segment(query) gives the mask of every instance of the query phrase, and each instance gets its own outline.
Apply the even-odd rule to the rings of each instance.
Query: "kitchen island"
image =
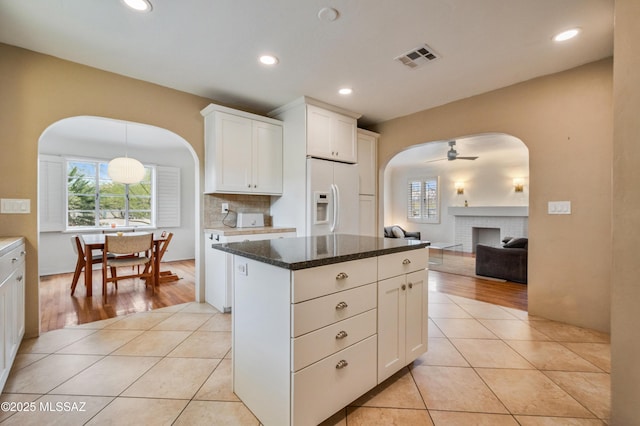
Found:
[[[215,248],[233,255],[234,284],[233,329],[233,390],[264,425],[316,425],[380,383],[425,352],[427,348],[428,293],[427,274],[429,242],[335,234],[331,235],[219,244]]]

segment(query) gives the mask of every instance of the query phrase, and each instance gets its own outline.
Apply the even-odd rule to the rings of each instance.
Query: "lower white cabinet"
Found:
[[[7,249],[0,257],[0,378],[0,390],[3,388],[16,355],[25,330],[25,264],[26,252],[23,238],[19,238],[7,245]],[[4,243],[6,239],[2,239],[2,243]]]
[[[217,309],[222,312],[230,312],[232,306],[233,266],[233,255],[212,248],[210,244],[216,244],[246,241],[265,240],[296,236],[296,231],[287,232],[255,233],[246,233],[248,234],[226,236],[210,231],[205,231],[205,301]]]
[[[427,272],[423,270],[378,281],[378,383],[382,382],[399,370],[410,363],[427,350],[427,340],[428,320],[427,315],[428,299]]]
[[[233,390],[264,425],[317,425],[420,356],[427,349],[427,276],[428,252],[425,248],[296,270],[292,270],[234,254]]]

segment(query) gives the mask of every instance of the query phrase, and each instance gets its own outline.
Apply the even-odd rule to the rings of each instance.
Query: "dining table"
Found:
[[[92,297],[92,275],[91,261],[94,250],[104,251],[106,236],[115,234],[92,233],[79,235],[84,244],[85,264],[89,266],[84,268],[84,279],[86,287],[86,297]],[[153,240],[154,251],[153,256],[152,276],[154,289],[158,287],[159,277],[160,256],[155,255],[159,252],[160,245],[167,239],[164,233],[157,237],[154,233]],[[124,232],[117,235],[140,235],[144,232]]]

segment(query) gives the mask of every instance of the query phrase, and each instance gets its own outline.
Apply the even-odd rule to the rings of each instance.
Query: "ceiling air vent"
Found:
[[[437,54],[428,46],[425,44],[412,50],[411,50],[395,58],[403,64],[410,68],[416,68],[424,64],[432,61],[438,58]]]

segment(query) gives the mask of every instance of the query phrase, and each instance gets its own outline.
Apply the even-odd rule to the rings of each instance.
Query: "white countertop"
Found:
[[[0,237],[0,256],[13,249],[19,245],[23,243],[24,239],[23,237]]]

